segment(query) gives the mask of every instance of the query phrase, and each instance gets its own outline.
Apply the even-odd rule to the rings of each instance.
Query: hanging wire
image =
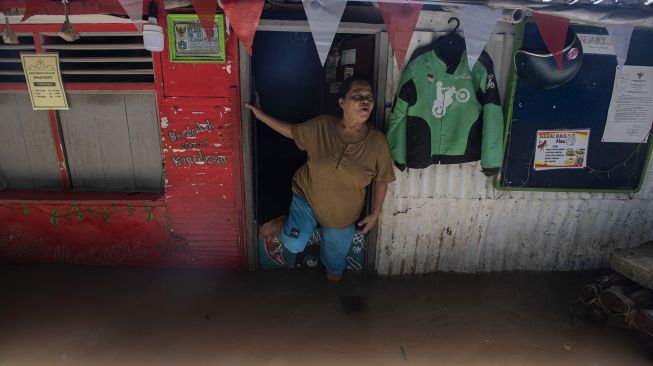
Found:
[[[586,164],[586,169],[588,169],[590,174],[594,174],[596,173],[603,174],[607,174],[607,177],[610,178],[610,173],[615,170],[621,167],[627,167],[627,162],[634,158],[639,158],[640,149],[643,145],[647,143],[648,139],[653,135],[653,125],[648,133],[636,146],[633,151],[626,159],[610,168],[609,169],[601,170],[593,168]],[[635,169],[636,167],[634,166],[630,176],[629,175],[628,182],[637,170]]]

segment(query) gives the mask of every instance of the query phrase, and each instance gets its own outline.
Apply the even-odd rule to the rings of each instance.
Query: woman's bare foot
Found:
[[[259,230],[259,236],[266,240],[273,240],[276,236],[282,229],[285,221],[287,217],[283,215],[264,223]]]

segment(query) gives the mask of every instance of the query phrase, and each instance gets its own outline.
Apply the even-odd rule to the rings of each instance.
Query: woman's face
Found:
[[[345,98],[339,98],[339,104],[343,111],[344,117],[349,120],[361,123],[367,121],[373,109],[374,103],[374,97],[372,88],[366,81],[355,81],[351,87]]]

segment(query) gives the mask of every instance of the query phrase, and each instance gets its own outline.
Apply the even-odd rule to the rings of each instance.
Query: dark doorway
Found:
[[[327,113],[335,114],[339,112],[337,90],[340,82],[352,72],[366,78],[374,85],[374,61],[375,35],[336,34],[326,66],[322,67],[310,32],[257,32],[253,47],[252,68],[254,89],[258,94],[262,109],[270,115],[291,123],[300,123],[319,115]],[[297,149],[293,141],[282,136],[262,123],[254,121],[254,174],[256,219],[259,225],[273,218],[287,213],[292,195],[291,182],[294,173],[306,160],[305,153]]]

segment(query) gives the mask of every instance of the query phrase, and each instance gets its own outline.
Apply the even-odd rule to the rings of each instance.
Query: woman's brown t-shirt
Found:
[[[368,135],[359,143],[351,144],[343,143],[336,133],[337,116],[322,115],[303,123],[292,126],[292,136],[299,149],[307,152],[307,162],[297,170],[293,178],[293,191],[305,198],[310,205],[318,221],[324,226],[336,228],[346,227],[356,222],[364,206],[365,189],[372,180],[379,183],[390,182],[395,180],[389,148],[382,132],[371,126]]]

